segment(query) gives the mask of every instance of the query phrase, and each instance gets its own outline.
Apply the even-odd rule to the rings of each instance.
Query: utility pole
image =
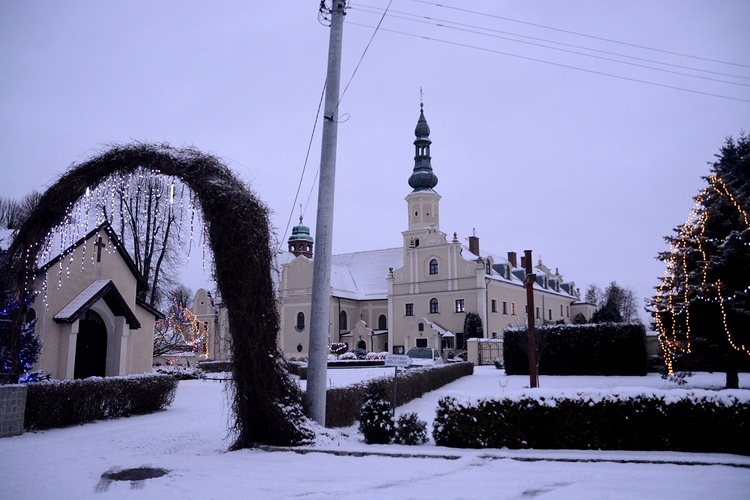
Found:
[[[324,426],[326,417],[326,395],[328,340],[330,319],[330,290],[334,199],[338,111],[343,24],[346,4],[346,0],[332,0],[332,5],[326,14],[330,14],[330,29],[328,62],[322,138],[317,217],[315,232],[316,243],[314,251],[310,333],[309,340],[307,387],[305,397],[310,418]],[[326,10],[325,3],[321,1],[321,11]]]
[[[524,254],[525,268],[526,275],[524,281],[527,295],[528,349],[530,388],[534,388],[538,387],[537,359],[535,319],[534,308],[534,297],[533,286],[536,280],[532,265],[532,250],[525,250]]]

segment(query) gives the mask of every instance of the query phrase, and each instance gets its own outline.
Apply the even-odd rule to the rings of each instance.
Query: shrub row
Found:
[[[538,372],[544,375],[646,375],[648,368],[644,326],[639,324],[612,323],[581,325],[553,325],[536,328]],[[528,334],[525,328],[512,328],[504,331],[504,350],[503,354],[505,370],[508,375],[528,375]]]
[[[48,381],[29,384],[26,405],[24,425],[27,430],[47,429],[81,424],[100,419],[115,418],[150,413],[165,409],[173,402],[177,386],[177,380],[170,375],[156,374],[145,374],[131,376]]]
[[[197,363],[197,367],[207,373],[230,372],[232,371],[232,361],[215,361],[200,361]]]
[[[366,382],[339,388],[328,388],[327,393],[326,416],[326,428],[351,426],[359,417],[359,413],[365,400],[365,395],[369,386],[379,386],[390,402],[393,396],[393,377],[383,377]],[[466,362],[462,362],[436,366],[428,369],[409,369],[398,375],[396,406],[400,406],[429,392],[437,389],[464,376],[473,374],[473,364]]]
[[[750,398],[745,391],[723,391],[683,390],[655,391],[644,393],[621,394],[595,391],[555,395],[535,396],[525,392],[513,399],[493,400],[489,399],[466,403],[447,396],[440,400],[433,428],[433,437],[437,445],[461,448],[502,448],[636,450],[658,450],[750,454]]]

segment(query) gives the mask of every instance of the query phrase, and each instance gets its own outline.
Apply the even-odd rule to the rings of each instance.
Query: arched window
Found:
[[[296,320],[296,330],[300,331],[304,330],[305,326],[305,316],[303,312],[298,312]]]
[[[347,326],[348,324],[346,311],[341,310],[339,316],[339,329],[340,331],[344,331],[348,330]]]
[[[432,259],[429,264],[429,273],[430,275],[434,275],[438,274],[439,266],[438,268],[438,263],[437,259]]]
[[[429,309],[431,314],[435,314],[439,313],[439,308],[438,299],[433,297],[430,301],[430,305]]]
[[[387,319],[385,315],[380,315],[378,319],[378,329],[381,330],[387,330]]]

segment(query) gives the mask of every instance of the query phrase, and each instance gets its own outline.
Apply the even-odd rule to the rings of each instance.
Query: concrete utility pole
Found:
[[[309,416],[321,425],[325,425],[328,340],[330,319],[330,290],[334,199],[338,111],[343,24],[346,4],[346,0],[332,0],[332,5],[329,11],[331,24],[330,29],[328,63],[324,109],[318,201],[313,270],[311,313],[309,344],[307,389],[305,395]],[[322,2],[321,9],[326,9]]]
[[[524,260],[526,275],[524,280],[524,284],[526,288],[527,296],[528,337],[528,348],[530,388],[534,388],[538,387],[537,359],[534,297],[533,286],[536,280],[532,265],[532,250],[525,250]]]

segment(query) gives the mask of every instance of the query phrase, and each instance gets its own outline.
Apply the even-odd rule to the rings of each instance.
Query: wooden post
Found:
[[[536,346],[536,334],[534,308],[534,295],[533,286],[536,280],[532,265],[532,250],[525,250],[525,254],[524,258],[526,275],[524,280],[524,284],[526,288],[527,296],[528,338],[528,351],[529,366],[530,388],[534,388],[538,387],[537,357]]]

